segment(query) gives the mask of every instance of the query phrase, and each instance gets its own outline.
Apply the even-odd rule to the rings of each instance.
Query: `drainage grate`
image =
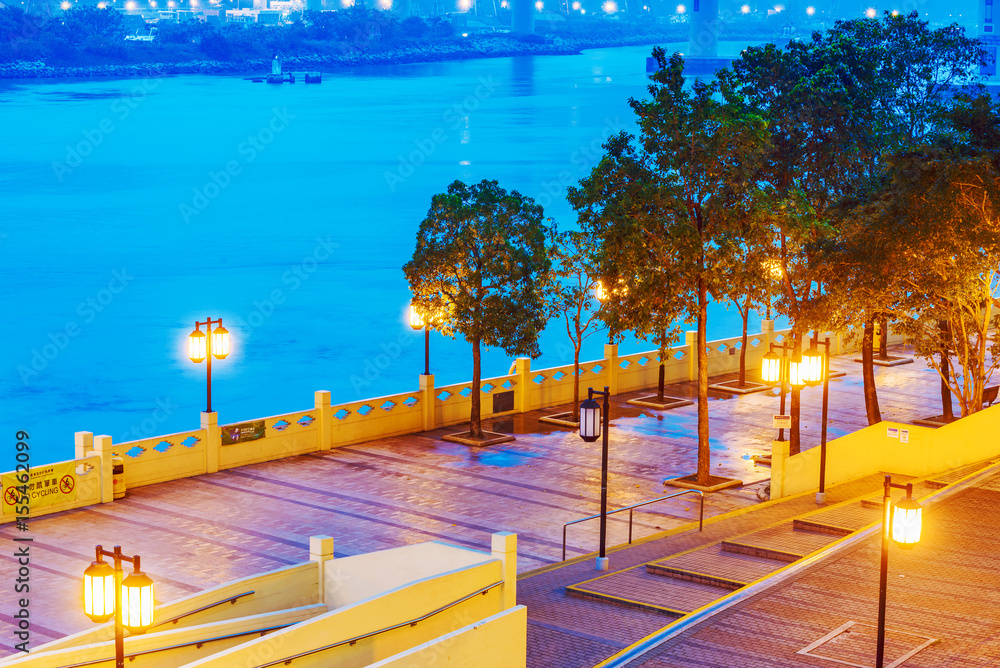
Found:
[[[877,638],[877,627],[849,621],[796,653],[858,668],[873,668],[875,661]],[[925,648],[938,641],[937,639],[904,632],[886,629],[885,646],[886,668],[896,668]]]

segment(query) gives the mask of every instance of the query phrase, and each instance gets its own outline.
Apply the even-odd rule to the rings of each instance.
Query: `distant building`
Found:
[[[995,12],[995,0],[979,0],[979,38],[986,47],[988,63],[981,67],[981,73],[992,81],[1000,80],[997,76],[997,63],[998,47],[1000,47],[1000,30],[998,30]]]
[[[280,25],[283,20],[281,11],[273,10],[259,10],[257,16],[257,23],[267,25]]]

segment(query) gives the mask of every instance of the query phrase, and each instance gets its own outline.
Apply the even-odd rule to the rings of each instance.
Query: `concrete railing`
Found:
[[[218,413],[201,413],[199,429],[116,444],[110,436],[76,432],[76,463],[86,462],[98,472],[72,503],[33,508],[32,517],[90,504],[111,502],[114,490],[112,457],[120,457],[124,468],[119,481],[128,489],[362,442],[425,431],[469,421],[472,388],[470,382],[435,387],[433,375],[421,375],[418,390],[334,405],[329,391],[315,391],[313,408],[234,424],[218,425]],[[484,419],[532,411],[572,402],[574,378],[572,364],[532,370],[530,358],[517,358],[510,374],[481,380],[481,414]],[[614,395],[657,386],[660,355],[654,351],[619,356],[617,344],[606,344],[604,358],[580,363],[581,395],[590,387],[609,387]],[[688,331],[684,344],[672,347],[665,359],[665,381],[669,384],[697,379],[696,333]],[[706,351],[711,376],[738,372],[741,336],[707,342]],[[761,332],[748,335],[747,370],[759,369],[761,357],[771,342],[781,342],[789,331],[774,331],[772,322],[764,320]],[[839,334],[832,341],[833,354],[846,352]],[[4,511],[0,523],[14,521],[15,515]],[[900,343],[903,338],[890,335],[889,343]]]

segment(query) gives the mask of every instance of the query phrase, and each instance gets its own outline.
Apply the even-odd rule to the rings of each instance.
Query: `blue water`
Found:
[[[213,405],[222,424],[309,408],[316,389],[330,389],[335,403],[413,390],[423,367],[423,337],[403,322],[409,293],[401,268],[413,252],[416,230],[433,196],[454,180],[498,179],[502,186],[535,197],[562,228],[574,225],[575,216],[564,198],[565,186],[589,174],[609,133],[634,129],[628,98],[645,96],[644,62],[650,47],[588,51],[580,56],[498,59],[374,68],[327,75],[321,85],[266,86],[236,78],[193,76],[88,82],[4,83],[0,88],[0,108],[7,131],[0,157],[0,252],[5,276],[0,305],[6,321],[0,382],[0,471],[13,469],[14,431],[30,431],[34,465],[73,457],[73,431],[111,434],[116,442],[197,428],[205,402],[205,367],[187,360],[185,344],[196,320],[221,317],[233,336],[231,355],[213,366]],[[469,344],[431,334],[431,369],[439,386],[472,377]],[[543,336],[539,367],[572,363],[564,324],[553,322]],[[714,304],[709,329],[710,339],[739,334],[738,313]],[[511,360],[499,349],[484,355],[484,377],[506,374]],[[596,333],[586,344],[582,359],[600,358],[604,336]],[[653,347],[630,339],[621,346],[625,354]]]

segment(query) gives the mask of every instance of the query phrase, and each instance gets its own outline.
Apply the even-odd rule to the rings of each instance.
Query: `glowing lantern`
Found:
[[[197,329],[189,335],[189,357],[193,362],[198,363],[205,360],[207,356],[207,339],[205,334]]]
[[[901,548],[912,548],[920,539],[922,519],[922,506],[909,496],[893,505],[892,512],[891,534],[893,539]]]
[[[595,442],[601,435],[601,405],[591,397],[581,403],[580,410],[580,435],[583,440],[587,442]]]
[[[825,359],[822,353],[813,348],[802,353],[802,373],[806,384],[814,385],[822,383],[825,370]]]
[[[115,596],[114,592],[115,580],[115,572],[113,567],[99,556],[97,561],[88,566],[84,573],[84,600],[85,614],[95,622],[104,623],[113,617],[115,609]]]
[[[230,350],[229,332],[220,324],[212,333],[212,355],[218,359],[223,359],[229,354]]]
[[[767,384],[774,385],[781,382],[781,376],[782,358],[776,355],[772,352],[768,352],[762,358],[762,367],[761,371],[762,377],[762,381]]]
[[[801,358],[796,361],[789,361],[788,366],[788,383],[795,389],[800,389],[806,385],[805,370],[805,365]]]
[[[415,330],[419,330],[423,328],[425,324],[425,320],[421,314],[417,312],[411,302],[409,309],[409,315],[408,317],[410,326]]]
[[[139,570],[139,563],[136,559],[134,572],[130,574],[123,580],[121,588],[122,612],[122,625],[133,634],[142,633],[152,625],[153,617],[153,580]]]

